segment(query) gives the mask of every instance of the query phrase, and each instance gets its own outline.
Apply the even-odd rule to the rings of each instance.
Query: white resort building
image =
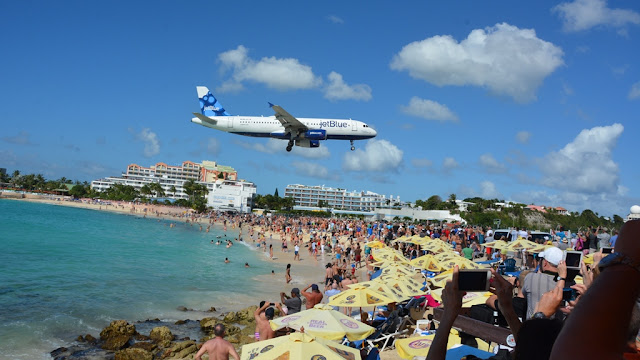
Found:
[[[319,209],[319,202],[322,201],[326,204],[325,208],[331,208],[336,210],[340,210],[362,212],[370,212],[377,208],[384,208],[399,207],[403,205],[400,201],[399,197],[393,198],[393,196],[388,197],[368,191],[348,191],[344,189],[321,186],[311,186],[296,184],[291,184],[285,188],[285,197],[292,197],[295,201],[296,209]]]
[[[223,196],[226,201],[223,209],[233,208],[238,211],[249,212],[256,192],[255,184],[237,179],[237,172],[232,167],[220,165],[213,161],[204,161],[200,164],[189,161],[184,161],[181,165],[173,166],[161,162],[149,167],[145,167],[134,164],[129,165],[126,172],[120,177],[109,177],[91,181],[91,187],[100,193],[115,184],[130,185],[139,191],[143,186],[153,183],[160,183],[165,193],[165,198],[174,199],[187,199],[188,195],[184,192],[184,183],[189,180],[205,185],[209,191],[208,196],[208,206],[216,208],[216,204],[220,204]],[[170,190],[175,186],[175,193]]]

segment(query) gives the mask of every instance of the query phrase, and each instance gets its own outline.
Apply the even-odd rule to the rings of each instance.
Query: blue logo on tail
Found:
[[[199,99],[200,103],[201,113],[207,116],[231,116],[225,110],[222,105],[217,100],[210,91],[205,95]]]

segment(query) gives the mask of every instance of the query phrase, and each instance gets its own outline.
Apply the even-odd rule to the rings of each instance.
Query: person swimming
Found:
[[[229,263],[230,262],[228,258],[225,258],[224,262],[227,263]]]
[[[250,267],[248,263],[246,261],[245,266],[245,268],[249,268]]]

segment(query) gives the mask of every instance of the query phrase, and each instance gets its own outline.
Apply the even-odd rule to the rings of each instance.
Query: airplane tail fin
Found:
[[[196,86],[201,110],[202,114],[206,116],[230,116],[223,107],[217,100],[214,95],[210,92],[208,88],[203,86]]]

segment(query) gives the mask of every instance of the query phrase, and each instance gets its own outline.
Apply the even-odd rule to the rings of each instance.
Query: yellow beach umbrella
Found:
[[[414,296],[418,296],[423,295],[428,291],[423,291],[424,285],[414,279],[405,276],[403,277],[381,277],[381,281],[384,281],[385,284],[395,289],[402,294],[409,297]]]
[[[406,275],[413,275],[417,273],[411,268],[398,264],[389,264],[387,265],[382,267],[381,270],[381,276],[389,276],[397,274]]]
[[[426,269],[430,263],[436,261],[433,255],[424,255],[410,261],[411,265],[422,269]]]
[[[347,285],[348,288],[353,288],[359,286],[371,288],[377,291],[382,293],[388,297],[396,302],[401,302],[408,299],[410,297],[403,294],[398,290],[394,288],[387,285],[384,281],[379,278],[370,281],[359,283]]]
[[[365,246],[369,247],[373,249],[385,248],[386,246],[383,242],[377,241],[373,241],[371,242],[365,243]]]
[[[270,321],[270,325],[273,330],[281,329],[285,327],[289,327],[298,330],[304,328],[305,333],[317,337],[329,340],[342,340],[345,336],[352,341],[360,340],[364,339],[374,332],[374,328],[361,322],[355,320],[333,309],[333,307],[325,304],[317,304],[314,308],[303,311],[275,319]]]
[[[508,243],[502,240],[496,240],[494,241],[482,244],[485,247],[487,247],[495,249],[501,249],[505,248],[508,244]]]
[[[425,357],[427,356],[432,342],[436,334],[432,335],[412,337],[401,339],[397,339],[395,342],[395,346],[399,356],[405,359],[412,359],[415,357]]]
[[[328,304],[332,306],[347,307],[367,307],[381,305],[386,305],[395,301],[382,293],[373,289],[365,287],[355,287],[332,296]]]
[[[288,335],[244,345],[242,351],[241,360],[296,359],[309,360],[316,359],[339,360],[352,359],[356,359],[360,357],[359,350],[342,345],[336,342],[315,337],[305,333],[298,332]]]
[[[530,250],[538,248],[540,246],[536,243],[528,240],[523,239],[519,239],[508,244],[505,248],[505,249],[509,251],[526,250]]]

